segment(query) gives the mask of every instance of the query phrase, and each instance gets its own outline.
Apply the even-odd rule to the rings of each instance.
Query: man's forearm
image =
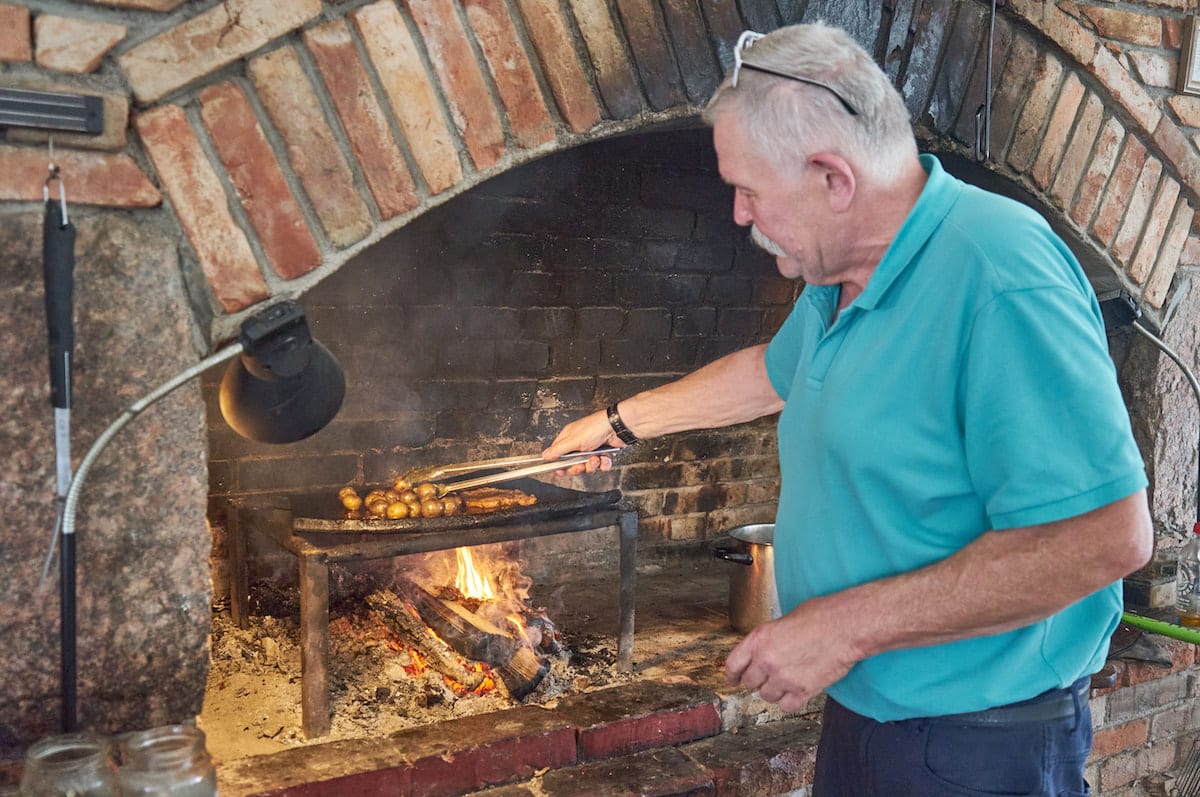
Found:
[[[987,533],[954,555],[922,569],[806,601],[778,620],[757,626],[730,654],[725,669],[731,681],[759,691],[765,700],[776,702],[786,711],[798,710],[813,696],[845,676],[858,661],[892,650],[929,645],[1005,631],[1033,623],[1104,587],[1147,561],[1154,541],[1143,490],[1139,492],[1082,516],[1052,524]]]
[[[1153,549],[1153,533],[1143,490],[1085,515],[1049,524],[989,532],[947,559],[913,572],[873,582],[819,599],[834,604],[828,608],[855,619],[862,658],[894,649],[934,644],[1006,631],[1036,622],[1121,578],[1146,563]]]
[[[779,411],[784,404],[771,384],[766,372],[764,357],[766,345],[759,345],[744,349],[719,359],[676,381],[621,401],[619,406],[623,422],[640,438],[650,438],[681,431],[706,428],[717,428],[749,421]]]
[[[755,346],[726,356],[674,382],[643,392],[619,402],[621,421],[638,439],[648,439],[679,431],[719,427],[748,421],[780,410],[783,404],[767,377],[764,359],[765,346]],[[568,452],[592,450],[602,445],[624,445],[611,426],[605,411],[599,411],[568,423],[542,453],[550,461]],[[567,473],[589,472],[599,467],[608,467],[608,460],[595,459],[563,470]]]

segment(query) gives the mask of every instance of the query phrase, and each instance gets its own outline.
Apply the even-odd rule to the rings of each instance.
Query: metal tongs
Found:
[[[555,471],[562,469],[594,456],[610,456],[623,450],[616,447],[607,447],[594,450],[568,453],[553,461],[545,461],[540,454],[521,455],[509,457],[437,466],[411,468],[400,477],[414,485],[423,482],[439,482],[447,477],[484,470],[505,469],[501,472],[485,476],[448,483],[437,484],[439,498],[449,493]]]

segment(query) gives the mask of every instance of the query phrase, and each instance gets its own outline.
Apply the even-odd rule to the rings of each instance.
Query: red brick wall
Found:
[[[1166,778],[1189,760],[1200,728],[1200,711],[1196,709],[1197,685],[1195,677],[1196,646],[1148,634],[1147,639],[1173,661],[1170,667],[1139,661],[1117,661],[1118,681],[1113,688],[1094,691],[1091,702],[1094,732],[1093,751],[1087,771],[1095,793],[1109,797],[1160,793]]]
[[[511,8],[491,2],[444,4],[382,0],[339,13],[314,0],[285,4],[282,14],[268,0],[247,0],[232,27],[222,6],[185,14],[148,38],[115,13],[110,21],[43,13],[0,3],[5,21],[0,60],[33,66],[15,73],[14,83],[105,94],[112,128],[101,139],[60,135],[60,153],[77,202],[116,207],[155,206],[164,191],[203,281],[195,290],[206,304],[196,319],[207,335],[231,334],[241,313],[270,295],[303,291],[375,240],[458,191],[552,149],[698,109],[718,81],[739,27],[778,25],[774,4],[746,0],[738,13],[725,5],[619,3],[614,17],[607,8],[580,2],[565,19],[561,8],[527,0]],[[1190,269],[1200,239],[1190,233],[1200,161],[1192,139],[1200,127],[1200,103],[1173,91],[1185,6],[1166,2],[1118,9],[1102,4],[1022,0],[1004,5],[996,25],[993,144],[1008,142],[995,167],[1060,206],[1121,278],[1154,308],[1164,307],[1180,264]],[[974,115],[982,97],[987,16],[986,3],[914,3],[884,3],[876,19],[835,19],[861,32],[902,90],[917,123],[949,138],[942,144],[961,149],[974,143]],[[0,200],[36,200],[45,161],[37,134],[21,133],[0,144],[0,165],[17,178],[0,187]],[[105,68],[122,73],[129,93],[113,92]],[[1121,170],[1108,180],[1114,144]],[[138,143],[125,139],[129,118]]]

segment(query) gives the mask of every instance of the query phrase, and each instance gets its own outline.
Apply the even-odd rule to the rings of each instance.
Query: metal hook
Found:
[[[997,5],[996,0],[992,0],[987,46],[985,96],[984,101],[977,110],[975,116],[975,132],[974,153],[977,161],[986,161],[990,156],[991,119],[992,101],[994,37],[996,12]]]
[[[48,137],[49,158],[48,165],[48,174],[43,187],[43,202],[50,202],[50,183],[57,180],[59,187],[59,194],[62,216],[62,227],[66,227],[69,222],[65,191],[65,185],[60,174],[60,167],[54,163],[53,136]]]

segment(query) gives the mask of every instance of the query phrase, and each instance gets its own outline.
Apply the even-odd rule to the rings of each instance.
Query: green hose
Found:
[[[1200,645],[1200,628],[1191,628],[1162,621],[1151,619],[1130,613],[1125,611],[1122,616],[1122,621],[1131,626],[1189,643]]]

